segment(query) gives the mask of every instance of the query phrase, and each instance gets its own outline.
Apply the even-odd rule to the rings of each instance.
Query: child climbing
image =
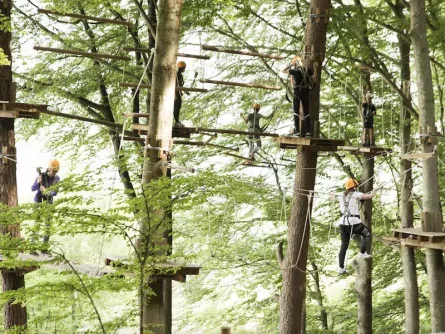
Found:
[[[262,118],[266,119],[270,119],[274,116],[274,112],[267,116],[264,116],[258,112],[260,111],[261,105],[257,103],[252,104],[253,112],[248,114],[247,116],[242,114],[243,120],[244,118],[245,123],[248,123],[248,132],[263,132],[263,128],[260,125],[260,119]],[[261,136],[248,136],[249,146],[249,160],[246,161],[246,164],[252,163],[255,159],[255,153],[258,153],[262,145],[261,142]]]
[[[60,164],[58,160],[53,159],[49,161],[47,170],[43,173],[38,169],[39,174],[31,188],[32,191],[37,191],[34,198],[34,203],[44,203],[53,204],[53,197],[57,195],[57,191],[47,189],[53,186],[60,181],[60,177],[57,174],[60,168]],[[42,239],[43,247],[42,251],[47,251],[47,245],[49,241],[50,235],[49,231],[50,229],[50,222],[46,220]],[[38,218],[36,222],[35,230],[40,230],[40,214],[38,214]],[[37,210],[41,209],[39,206]]]
[[[175,94],[174,109],[174,122],[175,120],[174,126],[177,127],[184,127],[184,125],[179,121],[180,111],[180,110],[182,106],[182,97],[185,92],[184,92],[180,90],[176,90]],[[183,61],[179,61],[177,64],[177,70],[176,87],[183,87],[184,85],[183,73],[185,72],[186,67],[186,63]]]
[[[311,125],[309,105],[309,94],[318,80],[317,74],[318,72],[318,63],[305,65],[303,59],[297,54],[292,60],[289,66],[283,69],[283,72],[289,74],[292,87],[292,93],[293,97],[292,102],[292,107],[294,118],[294,129],[292,135],[298,137],[306,135],[306,137],[311,137]],[[300,104],[303,112],[302,126],[300,130]]]
[[[372,94],[368,91],[366,95],[364,96],[364,100],[362,105],[363,111],[363,127],[362,142],[362,146],[367,147],[375,147],[375,141],[373,127],[374,117],[376,114],[376,108],[374,104],[372,104]]]
[[[338,199],[340,206],[340,210],[342,215],[339,221],[341,238],[341,245],[339,253],[339,264],[338,273],[342,274],[346,273],[345,263],[345,259],[349,244],[353,234],[361,236],[360,252],[358,256],[360,258],[368,258],[372,257],[366,252],[371,235],[371,234],[367,227],[360,221],[359,202],[372,199],[375,195],[375,190],[369,194],[365,194],[357,190],[359,183],[354,179],[350,178],[346,181],[344,194],[331,194],[331,199]]]

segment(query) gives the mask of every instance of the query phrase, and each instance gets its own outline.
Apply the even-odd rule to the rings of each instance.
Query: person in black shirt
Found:
[[[371,92],[367,92],[366,96],[364,98],[364,103],[362,104],[363,112],[363,127],[362,142],[362,146],[367,147],[375,147],[375,141],[373,127],[374,117],[376,114],[376,109],[375,105],[371,103],[372,96]]]
[[[180,111],[182,104],[182,96],[184,92],[180,90],[176,90],[175,93],[174,110],[173,114],[175,123],[174,124],[175,127],[184,127],[184,126],[179,120]],[[178,71],[177,69],[176,87],[183,87],[184,83],[183,74],[186,68],[186,64],[184,61],[180,61],[177,63]]]
[[[313,66],[310,64],[306,67],[301,57],[297,55],[292,60],[290,65],[283,69],[284,72],[289,74],[292,86],[292,91],[293,95],[292,106],[294,117],[294,128],[293,135],[298,137],[302,134],[306,134],[306,137],[311,137],[311,125],[309,109],[309,94],[317,80],[318,63],[315,62]],[[300,104],[303,111],[303,117],[302,128],[300,132]]]
[[[270,119],[274,116],[274,112],[267,116],[260,114],[259,112],[261,105],[257,103],[252,104],[253,112],[247,115],[241,115],[246,123],[248,123],[248,128],[249,132],[263,132],[263,128],[260,125],[260,119],[262,118],[266,119]],[[254,153],[258,153],[262,145],[260,136],[248,136],[249,148],[249,159],[247,163],[251,162],[255,160]]]

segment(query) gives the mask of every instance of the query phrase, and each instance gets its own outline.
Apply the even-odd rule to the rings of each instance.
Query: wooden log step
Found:
[[[281,136],[274,139],[279,143],[279,148],[292,149],[297,149],[317,151],[336,151],[338,146],[344,145],[345,141],[343,140],[332,139],[318,138],[305,138],[285,136]]]
[[[401,239],[405,239],[409,238],[415,240],[422,241],[426,241],[434,243],[435,242],[445,242],[445,232],[430,232],[424,231],[419,228],[399,228],[397,229],[393,229],[393,234],[395,238]]]
[[[409,247],[424,248],[432,249],[445,250],[445,243],[444,241],[440,242],[436,242],[422,241],[410,238],[402,239],[395,237],[384,236],[383,240],[393,243],[397,243],[401,246]]]

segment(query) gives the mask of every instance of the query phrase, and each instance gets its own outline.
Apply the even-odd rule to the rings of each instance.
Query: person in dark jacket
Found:
[[[31,187],[31,191],[36,191],[34,198],[34,203],[42,203],[53,204],[53,198],[57,195],[57,191],[53,189],[52,190],[48,189],[53,186],[60,181],[60,177],[57,174],[60,168],[60,164],[57,159],[50,160],[48,165],[48,169],[42,173],[39,169],[39,174]],[[49,241],[50,235],[50,222],[46,221],[43,233],[42,240],[45,249],[41,251],[47,251],[46,247]],[[35,226],[36,231],[40,230],[40,213]],[[39,206],[38,210],[42,209]]]
[[[376,114],[376,108],[372,101],[372,96],[371,92],[367,92],[364,98],[364,101],[362,105],[363,111],[363,127],[362,142],[362,146],[367,147],[374,147],[375,145],[374,131],[373,130],[374,117]]]
[[[180,114],[180,110],[182,106],[182,97],[185,92],[184,92],[180,90],[176,90],[175,93],[174,110],[173,115],[174,113],[174,126],[177,127],[184,127],[184,125],[180,122],[179,118]],[[186,63],[183,61],[179,61],[177,64],[178,71],[177,69],[176,87],[183,87],[184,85],[184,81],[183,74],[186,68]]]
[[[309,103],[309,94],[318,80],[317,74],[318,70],[318,63],[316,62],[312,65],[310,64],[306,66],[301,58],[298,54],[292,60],[289,66],[282,70],[289,75],[292,87],[292,107],[294,118],[294,126],[293,135],[298,137],[306,135],[306,137],[311,137],[311,125]],[[300,130],[300,105],[303,112],[302,127]]]

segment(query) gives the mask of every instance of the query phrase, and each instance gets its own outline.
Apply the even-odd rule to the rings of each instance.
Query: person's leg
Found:
[[[254,138],[252,136],[248,136],[249,150],[249,158],[253,158],[252,157],[254,153],[255,148],[254,147]]]
[[[179,119],[180,111],[182,104],[182,98],[180,94],[177,94],[174,103],[174,113],[173,111],[174,119],[175,123],[180,123]]]
[[[312,135],[311,130],[311,123],[309,105],[309,97],[308,93],[302,96],[301,102],[303,110],[303,123],[304,125],[301,132],[307,136],[311,136]]]
[[[339,253],[339,267],[343,269],[344,269],[344,264],[347,250],[348,250],[350,240],[351,232],[351,227],[346,225],[340,225],[341,243],[341,245]]]
[[[366,136],[367,130],[366,132],[365,124],[363,124],[362,139],[362,146],[365,147],[366,145]]]
[[[370,127],[369,132],[370,142],[370,146],[375,146],[374,132],[372,127],[371,129]]]
[[[300,132],[300,97],[294,93],[293,101],[292,106],[294,122],[294,134],[299,134]]]
[[[367,227],[363,224],[361,223],[353,226],[353,234],[356,234],[361,236],[361,241],[360,250],[361,254],[362,254],[366,253],[368,245],[370,240],[371,234]]]
[[[258,153],[260,150],[262,146],[261,139],[260,137],[256,136],[255,138],[255,142],[256,146],[254,150],[253,149],[253,153]]]

